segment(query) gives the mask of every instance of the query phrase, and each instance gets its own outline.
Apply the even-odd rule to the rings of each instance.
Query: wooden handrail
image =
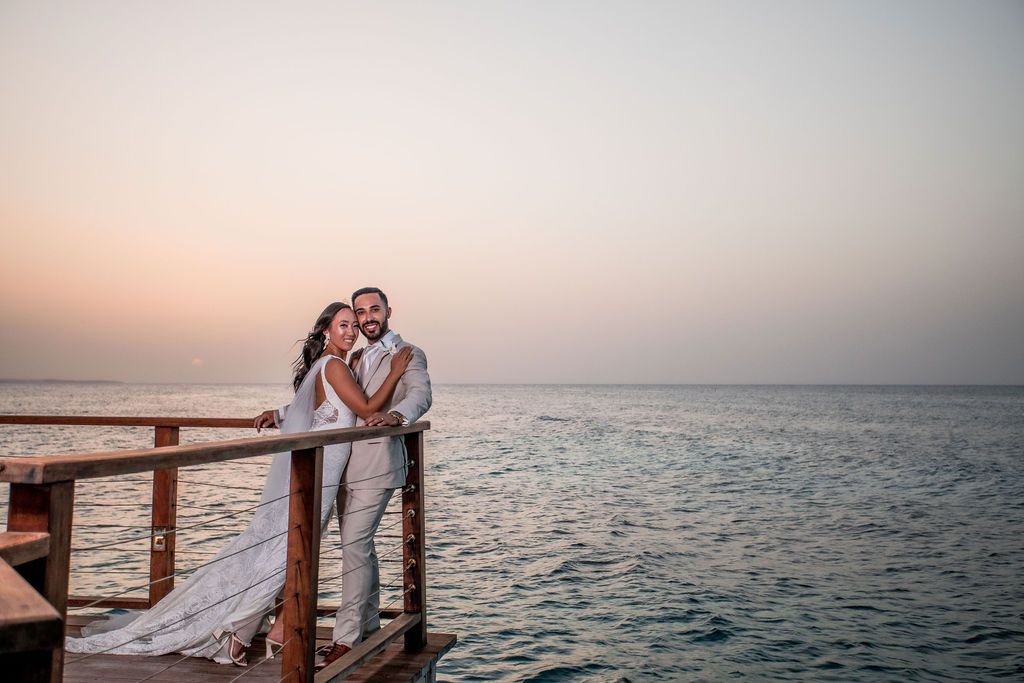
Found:
[[[46,556],[49,552],[50,539],[48,533],[42,532],[0,532],[0,560],[7,562],[10,566],[17,566]]]
[[[357,427],[242,439],[207,442],[200,444],[98,453],[7,458],[0,458],[0,482],[39,484],[112,476],[176,467],[184,467],[253,457],[288,451],[311,449],[327,445],[410,434],[430,429],[430,422],[422,421],[408,426],[388,427]]]
[[[164,417],[104,416],[63,416],[41,415],[0,415],[0,424],[82,426],[118,426],[216,428],[253,428],[253,418]]]

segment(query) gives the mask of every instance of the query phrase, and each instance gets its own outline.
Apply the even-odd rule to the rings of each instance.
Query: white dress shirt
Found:
[[[359,374],[360,379],[363,383],[368,379],[367,375],[374,367],[383,354],[388,352],[387,349],[393,342],[394,337],[396,336],[393,330],[389,330],[383,337],[365,348],[360,361]]]

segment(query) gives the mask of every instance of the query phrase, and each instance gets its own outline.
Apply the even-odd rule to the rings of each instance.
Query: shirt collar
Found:
[[[376,342],[372,346],[380,350],[386,350],[391,344],[396,343],[396,339],[397,335],[394,331],[389,329],[387,333]]]

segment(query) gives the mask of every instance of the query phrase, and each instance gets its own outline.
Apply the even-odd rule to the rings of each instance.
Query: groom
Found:
[[[350,458],[343,474],[338,503],[345,576],[342,582],[342,603],[336,617],[331,647],[320,664],[321,668],[341,657],[362,641],[365,634],[379,629],[379,566],[374,544],[374,535],[395,489],[404,486],[407,474],[405,442],[401,436],[353,442]],[[407,343],[388,326],[392,312],[386,295],[378,288],[365,286],[352,294],[352,305],[360,328],[368,343],[358,360],[353,357],[356,378],[365,394],[374,395],[390,372],[391,356],[404,346],[412,346],[413,355],[408,367],[396,386],[386,411],[373,414],[364,421],[356,420],[368,426],[404,426],[419,420],[431,406],[432,397],[426,357],[422,350]],[[273,427],[281,424],[277,411],[265,411],[257,420],[257,426]]]
[[[333,632],[333,645],[320,666],[325,666],[339,658],[360,642],[365,634],[379,629],[379,569],[373,538],[394,490],[404,486],[407,472],[405,443],[403,437],[391,437],[353,443],[350,459],[343,476],[338,503],[345,570],[342,586],[342,603]],[[353,292],[352,303],[359,326],[368,343],[355,367],[356,379],[367,395],[371,395],[382,385],[390,370],[391,356],[404,346],[413,346],[413,358],[398,384],[386,412],[376,413],[364,421],[367,426],[388,426],[407,425],[420,419],[431,406],[432,397],[426,357],[422,350],[407,343],[388,326],[392,311],[386,295],[379,288],[366,287]]]

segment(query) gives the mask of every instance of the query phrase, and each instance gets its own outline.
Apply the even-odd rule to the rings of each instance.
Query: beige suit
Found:
[[[379,629],[379,604],[380,596],[379,567],[373,538],[395,489],[404,485],[406,477],[406,450],[402,436],[354,443],[339,492],[338,501],[343,559],[342,604],[337,614],[332,640],[352,646],[357,645],[366,633]],[[389,405],[383,410],[400,412],[411,424],[421,418],[431,405],[431,389],[425,353],[414,346],[413,356],[408,367],[397,385]],[[367,395],[372,395],[381,385],[390,371],[391,355],[384,351],[364,370],[360,363],[357,379]],[[396,334],[388,338],[397,347],[410,346]]]
[[[357,442],[353,444],[351,458],[345,472],[343,480],[349,489],[372,488],[398,488],[404,485],[406,477],[406,452],[403,438],[397,437]],[[420,419],[430,407],[432,398],[426,356],[422,350],[402,340],[396,333],[392,338],[397,348],[412,346],[413,356],[408,367],[397,385],[390,402],[381,412],[397,411],[411,423]],[[371,396],[380,388],[390,371],[391,355],[385,352],[380,355],[364,373],[357,373],[357,380],[367,396]],[[364,424],[363,420],[357,419],[357,426]]]

